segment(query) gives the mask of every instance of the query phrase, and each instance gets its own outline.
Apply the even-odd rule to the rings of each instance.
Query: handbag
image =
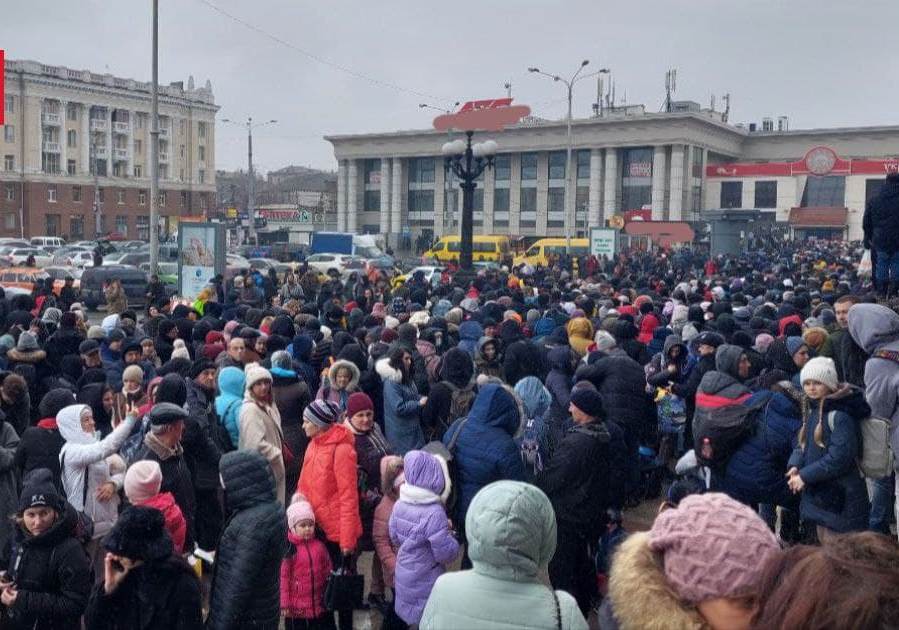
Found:
[[[361,608],[364,589],[364,576],[358,574],[350,566],[350,558],[344,556],[340,567],[333,570],[328,577],[324,595],[324,605],[330,611],[334,611]]]

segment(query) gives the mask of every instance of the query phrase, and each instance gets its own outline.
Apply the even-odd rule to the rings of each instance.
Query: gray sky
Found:
[[[582,59],[591,59],[589,69],[612,68],[619,97],[657,111],[664,97],[664,73],[669,66],[678,67],[678,98],[695,100],[708,107],[710,94],[732,93],[732,122],[760,120],[764,116],[789,115],[792,127],[898,124],[899,58],[890,42],[899,19],[899,1],[863,0],[836,3],[811,0],[732,2],[728,0],[568,0],[341,1],[317,2],[278,0],[160,0],[160,83],[185,80],[192,74],[199,86],[211,79],[221,118],[279,119],[278,125],[259,130],[254,139],[257,168],[265,172],[291,163],[335,169],[332,146],[320,138],[325,134],[368,132],[429,127],[434,113],[417,108],[421,101],[449,107],[454,101],[504,96],[504,83],[511,79],[515,101],[531,105],[536,115],[558,119],[566,113],[563,86],[525,72],[532,64],[550,72],[571,74]],[[0,42],[8,58],[25,58],[144,80],[150,80],[150,1],[34,0],[4,3]],[[246,167],[246,133],[238,128],[217,124],[217,168]],[[595,81],[579,82],[575,95],[575,115],[586,116],[595,97]],[[284,45],[217,12],[206,1],[290,45]],[[353,71],[348,73],[309,58],[291,46]]]

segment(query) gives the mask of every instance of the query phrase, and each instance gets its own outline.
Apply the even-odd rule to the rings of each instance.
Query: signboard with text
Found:
[[[222,224],[198,223],[180,223],[178,237],[179,253],[179,296],[193,301],[202,289],[207,286],[217,273],[224,273],[225,251],[225,236]]]
[[[613,257],[617,251],[617,239],[618,231],[614,229],[594,227],[590,229],[590,253],[598,257],[602,256]]]

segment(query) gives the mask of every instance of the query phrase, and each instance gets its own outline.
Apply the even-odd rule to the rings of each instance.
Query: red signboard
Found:
[[[795,162],[744,163],[708,164],[706,170],[706,176],[716,178],[729,177],[733,178],[766,176],[829,175],[884,175],[889,172],[899,170],[899,158],[890,158],[866,160],[840,158],[833,149],[826,147],[814,147],[806,153],[803,159]]]
[[[4,50],[0,48],[0,125],[4,125],[5,105],[5,97],[4,93],[5,77],[4,79],[5,67]]]
[[[433,120],[433,127],[440,131],[456,130],[461,131],[473,131],[477,130],[492,131],[500,131],[510,125],[517,123],[522,118],[529,115],[531,110],[528,106],[520,105],[512,105],[512,98],[500,98],[498,99],[488,99],[466,102],[457,112],[439,116]]]
[[[501,98],[497,99],[488,99],[465,102],[457,113],[481,109],[494,109],[498,107],[505,107],[510,106],[512,102],[512,98]]]
[[[636,209],[626,210],[623,214],[625,223],[629,223],[633,221],[652,221],[652,213],[651,209],[643,208],[641,209]]]
[[[652,177],[652,162],[634,162],[629,164],[629,177]]]

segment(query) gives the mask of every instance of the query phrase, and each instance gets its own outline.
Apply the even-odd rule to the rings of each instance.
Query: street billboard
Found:
[[[614,229],[594,227],[590,231],[590,253],[598,257],[602,256],[613,257],[617,252],[617,237],[618,231]]]
[[[180,223],[178,232],[179,250],[179,296],[193,301],[202,289],[207,286],[217,273],[224,273],[225,261],[225,239],[223,224],[199,223]]]

